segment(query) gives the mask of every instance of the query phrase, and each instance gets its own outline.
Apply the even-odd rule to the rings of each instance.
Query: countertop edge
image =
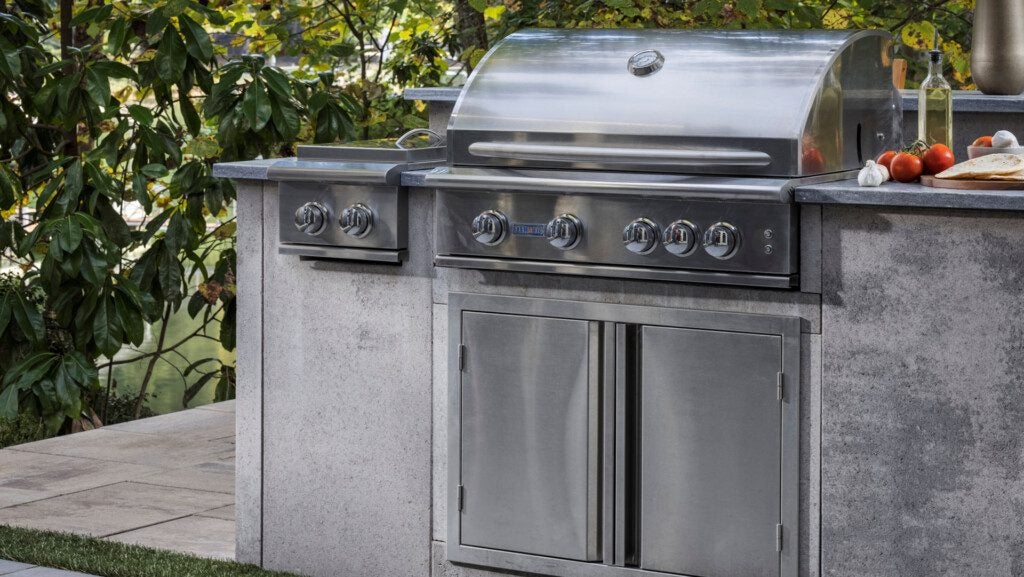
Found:
[[[426,102],[448,102],[453,103],[457,101],[461,91],[461,87],[418,87],[405,89],[402,96],[406,100],[420,100]]]
[[[953,210],[977,210],[1024,211],[1024,190],[960,190],[932,188],[917,184],[886,183],[879,187],[860,187],[853,179],[824,184],[797,187],[794,192],[796,202],[801,204],[859,205],[864,206],[918,208],[931,208]]]

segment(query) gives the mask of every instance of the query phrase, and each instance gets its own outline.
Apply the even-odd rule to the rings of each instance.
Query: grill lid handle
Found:
[[[761,151],[738,150],[664,149],[542,144],[489,142],[474,142],[467,147],[470,154],[481,157],[523,160],[613,164],[622,163],[656,165],[701,165],[764,167],[772,163],[771,155]]]

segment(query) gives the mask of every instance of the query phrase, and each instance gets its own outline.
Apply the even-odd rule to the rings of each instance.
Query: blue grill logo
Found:
[[[546,224],[515,223],[511,223],[511,234],[515,236],[544,237],[545,235]]]

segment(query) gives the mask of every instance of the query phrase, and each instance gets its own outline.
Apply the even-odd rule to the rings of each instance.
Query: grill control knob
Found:
[[[704,233],[703,246],[706,253],[715,258],[722,260],[730,258],[734,255],[738,247],[740,239],[738,230],[732,225],[726,222],[718,222],[709,227]]]
[[[312,236],[318,235],[325,230],[328,217],[328,209],[322,204],[318,202],[307,202],[296,210],[294,223],[298,230]]]
[[[362,238],[368,235],[372,231],[373,225],[373,212],[369,207],[361,203],[356,203],[345,208],[342,212],[339,222],[340,226],[345,233],[356,238]]]
[[[555,247],[564,250],[569,250],[575,247],[579,242],[583,232],[583,227],[581,221],[575,216],[571,214],[561,214],[547,224],[546,231],[546,237],[550,244]]]
[[[662,237],[662,243],[665,249],[672,254],[681,257],[687,256],[693,253],[697,246],[697,240],[699,233],[697,227],[692,222],[685,220],[678,220],[671,223],[664,231]]]
[[[633,221],[624,228],[623,233],[623,243],[627,250],[636,254],[644,255],[650,253],[656,248],[660,230],[657,224],[646,218],[640,218]]]
[[[508,223],[507,219],[503,213],[492,210],[487,210],[476,217],[472,222],[472,233],[475,240],[485,245],[492,246],[497,245],[504,241],[508,230]]]

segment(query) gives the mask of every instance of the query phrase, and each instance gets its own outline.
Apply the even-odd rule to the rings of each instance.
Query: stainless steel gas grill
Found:
[[[888,34],[874,31],[801,31],[529,30],[511,35],[487,53],[463,90],[448,127],[448,164],[421,175],[423,185],[436,188],[436,262],[438,266],[790,288],[798,282],[798,219],[791,192],[797,184],[845,177],[888,144],[893,109]]]

